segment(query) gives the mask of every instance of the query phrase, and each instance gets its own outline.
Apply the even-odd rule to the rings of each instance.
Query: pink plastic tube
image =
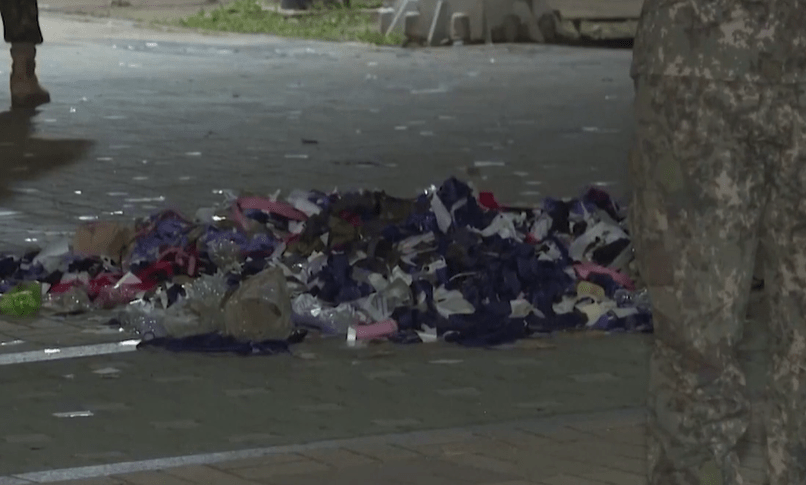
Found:
[[[390,319],[372,324],[366,325],[351,326],[348,331],[348,340],[363,340],[379,338],[393,334],[398,331],[398,325],[396,321]]]
[[[590,263],[583,263],[573,266],[580,278],[586,279],[590,273],[601,274],[607,275],[613,278],[614,281],[629,290],[634,290],[634,284],[629,277],[615,270]]]

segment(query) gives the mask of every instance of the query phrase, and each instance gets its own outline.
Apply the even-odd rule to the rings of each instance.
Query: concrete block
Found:
[[[441,45],[445,39],[449,39],[450,34],[449,32],[450,22],[449,8],[447,0],[438,0],[434,15],[429,29],[427,41],[429,46],[434,46]]]
[[[421,16],[419,12],[406,12],[404,19],[404,34],[406,38],[411,39],[416,39],[426,37],[422,34],[420,26]]]
[[[528,41],[541,43],[553,37],[554,23],[544,21],[548,18],[554,19],[553,11],[545,0],[397,0],[393,8],[395,12],[391,21],[385,20],[380,28],[387,34],[393,31],[401,32],[410,39],[427,40],[428,46],[440,45],[449,40],[456,42],[488,42],[498,41],[505,42]],[[553,31],[545,33],[544,28]]]
[[[457,12],[452,14],[451,19],[451,39],[454,41],[469,42],[471,37],[470,24],[470,20],[467,14],[463,12]]]
[[[390,26],[391,26],[395,16],[395,8],[385,7],[378,10],[378,18],[379,28],[380,32],[386,33],[389,32]]]

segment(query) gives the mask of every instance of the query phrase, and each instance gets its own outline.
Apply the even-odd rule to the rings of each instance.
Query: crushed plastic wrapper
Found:
[[[7,315],[18,316],[28,316],[36,314],[40,310],[42,299],[42,288],[40,283],[36,282],[27,282],[19,285],[4,294],[0,298],[0,313]]]
[[[184,286],[185,296],[179,304],[189,313],[196,316],[199,328],[208,331],[223,331],[225,327],[223,305],[226,296],[230,290],[229,284],[222,273],[217,273],[213,275],[203,275]]]
[[[309,294],[303,293],[295,298],[292,303],[293,317],[293,322],[295,326],[317,330],[326,335],[345,335],[352,325],[366,322],[365,317],[349,304],[342,304],[334,307],[326,304]]]
[[[64,292],[60,293],[48,293],[43,302],[43,308],[60,313],[72,313],[89,311],[94,307],[86,291],[81,286],[74,286]]]
[[[138,300],[128,304],[118,318],[124,329],[132,331],[145,340],[156,338],[163,338],[169,335],[163,323],[164,315],[146,302],[142,300]]]
[[[402,279],[397,279],[387,285],[383,290],[372,294],[356,302],[357,306],[369,315],[372,320],[377,321],[382,321],[388,319],[393,313],[396,308],[407,306],[413,304],[413,299],[409,285]]]

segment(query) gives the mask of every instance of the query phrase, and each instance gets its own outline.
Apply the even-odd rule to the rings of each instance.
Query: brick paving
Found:
[[[281,448],[263,450],[264,455],[237,459],[217,459],[171,467],[161,467],[143,463],[140,470],[54,482],[77,485],[111,484],[120,485],[218,485],[316,485],[320,484],[339,485],[374,484],[409,485],[640,485],[645,483],[645,443],[642,414],[635,409],[615,412],[551,418],[481,427],[420,433],[416,435],[393,435],[308,445],[297,449]],[[763,464],[758,426],[754,425],[742,450],[743,474],[748,485],[759,485],[763,478]]]

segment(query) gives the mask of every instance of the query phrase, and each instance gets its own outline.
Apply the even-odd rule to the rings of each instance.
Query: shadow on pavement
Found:
[[[77,139],[49,139],[34,137],[34,129],[33,118],[39,111],[32,109],[14,109],[0,113],[0,169],[2,173],[0,180],[0,201],[12,195],[11,186],[20,181],[35,179],[47,173],[75,162],[84,155],[94,145],[94,141]]]

